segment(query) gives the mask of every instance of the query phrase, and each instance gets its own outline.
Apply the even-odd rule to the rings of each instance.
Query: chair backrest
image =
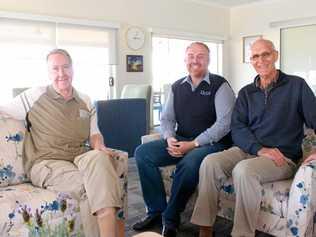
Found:
[[[96,104],[98,123],[99,128],[104,138],[106,146],[112,148],[127,151],[129,155],[129,157],[133,156],[135,148],[141,143],[141,137],[149,132],[147,127],[148,115],[146,111],[146,99],[132,98],[130,99],[117,99],[101,101],[97,101]]]
[[[121,99],[125,98],[144,98],[149,101],[150,101],[152,88],[151,89],[151,85],[146,85],[144,84],[140,85],[132,84],[128,84],[124,86],[121,93]]]
[[[20,94],[24,91],[30,88],[26,87],[22,87],[20,88],[14,88],[12,89],[12,93],[13,97],[15,97]]]
[[[142,98],[146,99],[147,107],[146,105],[147,116],[148,114],[147,129],[149,130],[151,124],[153,124],[152,117],[152,108],[151,110],[152,104],[152,86],[147,84],[139,84],[141,85],[133,84],[125,84],[123,88],[121,94],[121,99],[134,98]]]

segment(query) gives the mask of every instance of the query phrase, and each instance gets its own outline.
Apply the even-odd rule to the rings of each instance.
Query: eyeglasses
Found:
[[[261,56],[262,61],[263,60],[265,60],[270,59],[268,58],[272,55],[273,51],[269,52],[264,52],[261,54],[255,54],[250,57],[250,60],[253,62],[257,62]]]

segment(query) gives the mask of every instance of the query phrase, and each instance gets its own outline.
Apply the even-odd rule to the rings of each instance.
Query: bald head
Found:
[[[275,51],[275,47],[272,41],[262,38],[261,38],[259,39],[258,39],[254,42],[253,42],[251,46],[251,50],[253,50],[253,48],[260,47],[264,46],[265,47],[269,48],[271,51]]]
[[[275,78],[277,71],[275,65],[275,64],[278,59],[278,52],[276,51],[272,41],[265,39],[260,39],[256,40],[251,46],[251,54],[250,61],[252,65],[262,80],[270,82],[275,79]]]

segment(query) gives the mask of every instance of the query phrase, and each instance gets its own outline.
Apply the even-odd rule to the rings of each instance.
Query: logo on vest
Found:
[[[212,94],[210,93],[212,92],[208,91],[201,90],[200,93],[201,95],[205,96],[209,96]]]

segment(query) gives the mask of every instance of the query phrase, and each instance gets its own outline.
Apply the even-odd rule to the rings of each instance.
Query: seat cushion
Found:
[[[289,195],[289,191],[291,186],[292,180],[284,180],[275,182],[267,183],[263,185],[262,194],[261,211],[284,218],[287,212],[287,206]],[[228,219],[233,219],[234,210],[235,204],[235,193],[233,185],[233,181],[231,177],[222,185],[220,193],[219,208],[219,215],[220,215]],[[170,193],[172,182],[172,175],[176,166],[168,166],[160,169],[166,190],[167,195],[170,195]]]
[[[26,175],[23,168],[22,159],[22,152],[25,129],[23,121],[20,121],[3,117],[0,117],[0,187],[3,187],[14,184],[19,184],[27,181]]]
[[[71,236],[77,236],[81,231],[81,227],[78,202],[65,193],[57,193],[47,190],[35,187],[28,183],[18,185],[0,188],[0,236],[69,236],[64,233],[68,233]],[[43,235],[39,235],[40,232]]]
[[[281,181],[274,182],[263,184],[261,207],[261,211],[284,218],[287,212],[287,205],[289,197],[289,191],[291,186],[292,180],[285,180]],[[220,195],[220,200],[219,204],[220,210],[220,215],[226,218],[231,219],[233,218],[233,212],[235,205],[235,193],[233,185],[233,181],[231,177],[221,188]]]

